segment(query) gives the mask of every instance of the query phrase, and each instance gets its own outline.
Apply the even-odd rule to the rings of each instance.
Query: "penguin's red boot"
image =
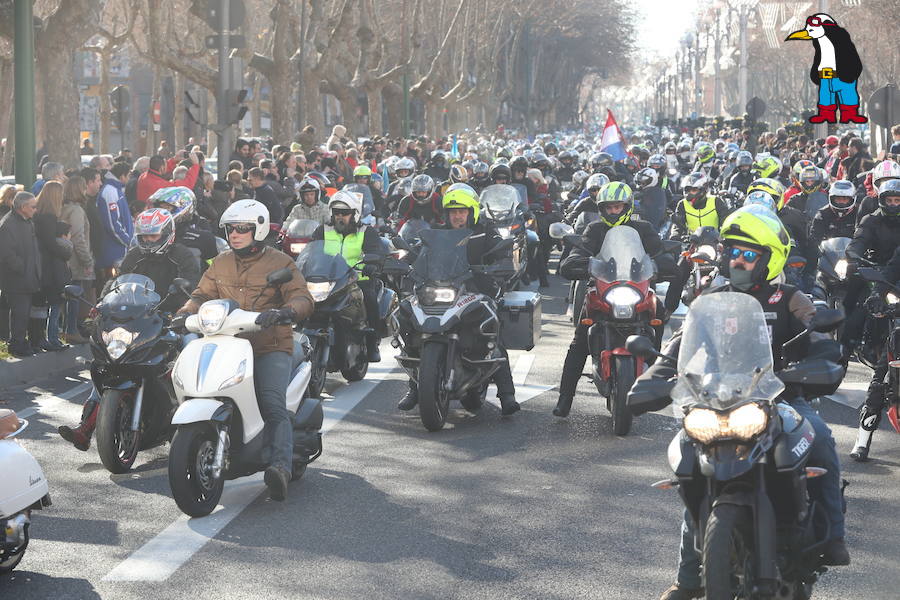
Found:
[[[832,123],[837,123],[837,105],[817,105],[818,110],[818,114],[813,116],[808,119],[810,123],[816,124],[825,122]]]
[[[865,116],[858,114],[858,105],[840,105],[841,116],[840,121],[842,123],[865,123],[869,120]]]

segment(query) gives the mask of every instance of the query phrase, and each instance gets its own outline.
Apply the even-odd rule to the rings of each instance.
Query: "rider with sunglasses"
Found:
[[[783,345],[804,330],[816,312],[811,300],[796,287],[775,282],[787,261],[791,241],[784,226],[772,212],[764,207],[751,205],[740,208],[724,220],[720,231],[725,248],[722,268],[730,278],[729,284],[705,291],[711,293],[726,291],[747,293],[756,298],[763,307],[770,332],[775,370],[783,369],[788,363],[815,355],[832,356],[840,351],[838,345],[823,334],[813,333],[807,342],[794,345],[786,354]],[[827,469],[827,473],[809,484],[810,496],[822,505],[829,521],[832,535],[823,552],[825,565],[847,565],[850,560],[844,541],[844,519],[840,467],[831,431],[814,409],[799,395],[787,388],[782,397],[814,426],[815,436],[809,463]],[[686,510],[682,528],[679,570],[676,583],[663,593],[660,600],[683,600],[702,597],[704,592],[701,586],[700,557],[695,548],[694,539],[695,526]],[[657,361],[637,380],[632,390],[638,393],[643,382],[653,379],[669,380],[677,375],[670,361]],[[681,341],[681,331],[677,331],[661,352],[677,359]],[[671,402],[666,398],[654,406],[632,406],[632,411],[637,414],[652,410],[660,410]]]
[[[329,201],[331,220],[313,231],[312,240],[325,240],[325,253],[343,256],[349,266],[357,265],[365,254],[384,254],[384,249],[380,237],[375,229],[359,222],[363,204],[362,194],[342,190],[334,194]],[[378,328],[378,286],[370,278],[376,271],[375,265],[366,265],[359,270],[357,284],[362,292],[370,331],[367,336],[368,363],[380,362]]]
[[[224,228],[230,250],[218,255],[204,273],[190,299],[178,312],[183,315],[196,313],[204,302],[215,299],[230,299],[238,303],[240,309],[261,313],[255,322],[264,329],[246,335],[254,351],[254,379],[260,411],[264,419],[271,463],[265,472],[265,481],[273,500],[284,501],[291,476],[293,447],[292,424],[286,404],[286,392],[290,377],[294,350],[292,325],[276,324],[287,317],[297,323],[313,313],[314,303],[303,278],[290,256],[264,244],[270,230],[268,209],[256,200],[239,200],[229,206],[220,218],[220,226]],[[268,286],[268,274],[283,268],[291,269],[293,276],[289,282],[275,286]]]

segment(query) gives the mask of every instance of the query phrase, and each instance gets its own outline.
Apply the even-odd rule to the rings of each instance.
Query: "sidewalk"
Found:
[[[34,383],[41,380],[70,371],[83,368],[76,360],[78,356],[89,358],[91,354],[88,344],[84,344],[71,347],[58,352],[47,352],[23,359],[11,358],[0,360],[0,390]]]

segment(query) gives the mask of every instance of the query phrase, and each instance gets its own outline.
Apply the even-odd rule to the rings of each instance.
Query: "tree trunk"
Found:
[[[366,90],[368,113],[368,135],[371,137],[382,135],[384,132],[382,113],[383,108],[382,87],[380,86],[372,88],[371,86]]]
[[[99,142],[96,146],[100,154],[110,154],[111,112],[109,74],[109,66],[111,53],[107,48],[98,53],[100,68],[99,97],[99,114],[100,118],[99,129]]]
[[[177,71],[172,71],[174,82],[174,136],[173,143],[175,149],[183,148],[187,141],[185,134],[185,76]]]
[[[390,134],[395,137],[400,137],[402,130],[403,95],[401,87],[394,83],[390,83],[384,87],[382,92],[383,96],[383,100],[386,104],[387,120],[387,129]]]
[[[0,80],[7,83],[0,92],[0,106],[12,107],[14,102],[13,78],[12,65],[11,61],[0,59]],[[4,110],[0,112],[0,137],[7,137],[7,146],[4,153],[0,158],[0,173],[9,173],[11,170],[11,163],[9,163],[8,158],[11,152],[10,146],[11,142],[5,134],[14,121],[12,118],[12,110]]]
[[[159,147],[162,136],[162,131],[157,131],[153,121],[153,109],[154,103],[160,100],[162,93],[162,69],[161,65],[157,64],[153,68],[153,80],[152,85],[151,100],[149,108],[148,133],[148,152],[151,156],[157,153]]]
[[[438,138],[442,136],[443,128],[442,118],[443,114],[439,102],[432,100],[425,100],[425,134],[431,137]]]
[[[253,96],[253,106],[251,118],[251,135],[258,138],[261,134],[262,108],[261,87],[262,89],[262,76],[258,73],[254,73]]]
[[[40,44],[35,47],[36,68],[43,82],[43,112],[46,131],[44,137],[36,139],[39,147],[42,141],[46,143],[45,148],[51,160],[62,164],[67,167],[80,167],[79,145],[80,135],[79,104],[79,95],[73,76],[73,52],[59,49],[48,44]]]
[[[288,140],[292,138],[293,104],[292,99],[294,95],[293,89],[293,76],[291,64],[288,60],[276,62],[273,77],[269,78],[270,94],[271,133],[273,139]]]

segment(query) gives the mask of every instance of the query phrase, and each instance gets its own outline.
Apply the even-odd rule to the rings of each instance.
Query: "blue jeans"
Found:
[[[255,356],[254,375],[258,403],[264,423],[265,448],[263,458],[272,466],[281,467],[290,473],[292,469],[293,441],[293,430],[291,417],[286,406],[286,393],[291,374],[292,356],[285,352],[274,352]]]
[[[809,465],[827,469],[827,474],[807,481],[809,495],[821,504],[830,523],[831,539],[844,538],[845,529],[841,483],[840,466],[835,446],[835,442],[830,429],[823,420],[805,400],[799,398],[789,402],[792,407],[814,427],[815,437],[808,460]],[[701,558],[694,546],[694,526],[689,513],[685,509],[683,518],[679,565],[677,581],[681,587],[696,589],[701,587]]]
[[[857,80],[846,83],[836,77],[831,79],[820,79],[819,86],[819,97],[818,104],[825,106],[831,106],[837,104],[851,106],[855,106],[859,105],[859,97],[857,91]]]
[[[60,326],[60,318],[64,304],[51,304],[49,307],[48,315],[47,338],[50,343],[55,345],[59,344]]]

